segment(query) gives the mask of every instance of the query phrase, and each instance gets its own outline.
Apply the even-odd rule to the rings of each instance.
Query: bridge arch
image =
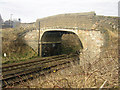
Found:
[[[84,47],[82,42],[78,35],[77,35],[76,31],[72,30],[64,29],[47,29],[42,31],[41,29],[40,40],[40,42],[42,46],[41,45],[42,51],[41,50],[42,56],[49,56],[61,54],[61,53],[64,54],[65,52],[63,52],[63,48],[64,50],[66,46],[68,49],[68,46],[70,50],[72,48],[70,47],[75,47],[73,52],[80,52],[83,48]],[[67,49],[66,52],[67,53],[69,53],[71,52],[67,52]],[[69,43],[70,45],[67,44]]]
[[[87,60],[87,56],[88,58],[92,58],[96,57],[96,54],[99,58],[99,54],[101,51],[101,47],[103,47],[105,40],[104,41],[104,36],[101,32],[100,30],[89,30],[73,29],[75,28],[71,29],[60,29],[56,28],[58,29],[54,28],[56,29],[41,29],[40,32],[40,39],[39,44],[40,42],[45,35],[45,33],[52,32],[52,31],[54,32],[58,32],[56,31],[61,32],[72,33],[78,37],[79,37],[80,41],[82,42],[83,50],[83,54],[85,54]],[[24,40],[25,40],[26,44],[29,46],[37,53],[39,49],[38,48],[38,42],[39,30],[31,30],[33,31],[25,32],[27,33],[22,35]],[[42,40],[46,42],[45,37],[44,39],[45,40]],[[47,34],[46,38],[48,36]]]

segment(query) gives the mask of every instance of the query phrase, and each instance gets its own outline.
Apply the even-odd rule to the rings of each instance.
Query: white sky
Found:
[[[13,14],[12,18],[21,18],[22,22],[35,22],[36,20],[36,19],[45,17],[59,14],[70,13],[77,13],[86,12],[95,11],[97,15],[114,16],[118,16],[118,1],[120,0],[0,0],[0,13],[3,19],[6,20],[10,19],[10,14]]]

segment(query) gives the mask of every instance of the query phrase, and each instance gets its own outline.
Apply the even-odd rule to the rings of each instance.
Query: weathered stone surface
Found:
[[[41,39],[44,35],[44,33],[53,30],[51,29],[55,28],[57,32],[58,30],[59,32],[64,31],[75,33],[79,38],[81,41],[83,45],[83,51],[85,51],[88,57],[86,58],[90,57],[90,58],[94,57],[100,53],[101,51],[101,47],[107,46],[108,45],[109,35],[108,31],[115,32],[117,32],[117,28],[118,20],[117,22],[118,18],[117,17],[101,16],[96,15],[94,12],[89,12],[91,13],[76,13],[64,14],[56,15],[40,19],[38,19],[35,23],[37,29],[38,27],[39,21],[40,23],[40,27],[42,28],[40,32],[40,37]],[[40,31],[34,30],[33,31],[26,33],[25,37],[24,38],[30,47],[31,46],[36,52],[38,48],[38,32]],[[56,41],[58,40],[58,42],[60,41],[56,35],[56,37],[52,37],[52,34],[51,37],[47,38],[50,40]],[[59,30],[57,29],[63,28],[66,30]],[[74,27],[74,31],[72,28],[70,27]],[[48,30],[49,27],[51,30]],[[52,40],[50,38],[54,38]]]
[[[91,31],[81,30],[73,30],[63,29],[65,30],[59,29],[53,29],[55,32],[55,30],[59,32],[63,32],[67,31],[68,32],[72,32],[76,34],[79,38],[82,43],[83,47],[83,51],[88,52],[90,58],[94,57],[101,52],[101,48],[104,44],[104,38],[103,33],[102,35],[100,31],[96,31],[92,30]],[[33,30],[33,31],[27,33],[24,37],[24,38],[29,46],[31,46],[37,53],[38,47],[38,34],[39,32],[37,30]],[[47,30],[42,30],[40,31],[40,35],[41,35],[40,39],[44,38],[43,36],[45,32],[52,31],[52,29],[47,29],[49,30],[45,29]],[[56,37],[56,43],[58,40],[57,38],[62,38],[60,37]],[[51,37],[52,39],[52,34]]]

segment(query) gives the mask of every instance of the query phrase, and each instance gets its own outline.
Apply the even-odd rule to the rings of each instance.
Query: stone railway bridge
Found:
[[[28,45],[33,48],[37,53],[38,51],[38,42],[39,32],[38,28],[39,22],[40,20],[40,27],[41,25],[40,34],[40,38],[39,43],[41,48],[41,52],[42,56],[45,52],[44,53],[44,49],[45,48],[41,47],[46,45],[46,49],[48,44],[51,45],[51,48],[58,44],[61,44],[62,42],[62,38],[64,35],[68,35],[68,36],[72,34],[75,36],[68,39],[70,41],[75,40],[74,37],[78,37],[80,44],[83,49],[82,51],[84,52],[88,52],[85,54],[89,56],[89,58],[92,58],[99,54],[101,51],[101,47],[106,46],[106,44],[108,40],[109,36],[106,35],[108,35],[106,31],[105,33],[104,26],[106,27],[106,25],[104,25],[105,19],[107,24],[109,22],[106,21],[112,20],[110,21],[115,23],[116,19],[115,20],[111,18],[108,17],[98,16],[93,12],[89,12],[91,13],[83,13],[67,14],[63,14],[47,17],[40,19],[39,19],[34,23],[32,27],[34,26],[34,29],[33,29],[22,34],[24,39],[27,44]],[[109,26],[107,27],[110,31],[111,29],[110,25],[106,24]],[[74,42],[73,43],[74,45]]]
[[[98,30],[86,30],[70,29],[64,29],[53,28],[49,29],[41,29],[40,32],[40,38],[39,42],[40,46],[41,55],[43,55],[44,50],[42,46],[46,44],[51,44],[54,48],[55,44],[59,43],[57,44],[61,44],[62,40],[62,36],[66,34],[72,34],[76,36],[77,37],[78,37],[79,42],[80,46],[84,49],[81,51],[85,51],[89,52],[89,54],[90,58],[94,57],[98,54],[99,54],[104,43],[104,39],[103,34],[100,34],[102,33]],[[33,48],[37,53],[38,51],[38,44],[39,30],[34,30],[30,31],[26,33],[25,32],[24,39],[29,46]],[[72,38],[71,39],[72,41]]]

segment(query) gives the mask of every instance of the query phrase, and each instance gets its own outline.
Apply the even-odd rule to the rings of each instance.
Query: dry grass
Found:
[[[25,44],[25,41],[20,37],[19,36],[20,33],[25,32],[25,30],[17,29],[13,29],[10,28],[6,29],[2,29],[2,53],[4,53],[2,54],[6,53],[6,57],[4,57],[4,55],[2,55],[3,57],[2,62],[3,64],[16,62],[21,61],[23,61],[32,57],[36,55],[36,54],[33,50],[32,48]]]
[[[94,60],[95,61],[91,63],[88,57],[88,60],[82,59],[86,53],[83,52],[83,54],[81,58],[81,60],[84,60],[80,65],[71,63],[71,67],[67,68],[63,70],[61,70],[57,72],[51,73],[44,76],[40,76],[39,78],[26,82],[23,83],[13,88],[17,88],[50,88],[101,88],[119,88],[118,77],[118,58],[117,47],[116,43],[118,42],[114,42],[108,47],[104,49],[103,50],[100,57],[97,57],[97,56],[93,58]]]
[[[80,65],[77,64],[77,65],[71,62],[71,67],[67,68],[63,70],[61,70],[57,72],[55,72],[41,76],[40,77],[33,80],[30,80],[26,82],[23,82],[17,86],[13,86],[12,88],[101,88],[99,87],[106,88],[119,88],[118,77],[119,77],[118,72],[119,67],[118,64],[118,38],[114,37],[114,35],[111,35],[111,39],[108,46],[106,47],[102,47],[101,49],[101,53],[95,57],[91,59],[89,57],[89,52],[85,51],[80,55]]]

